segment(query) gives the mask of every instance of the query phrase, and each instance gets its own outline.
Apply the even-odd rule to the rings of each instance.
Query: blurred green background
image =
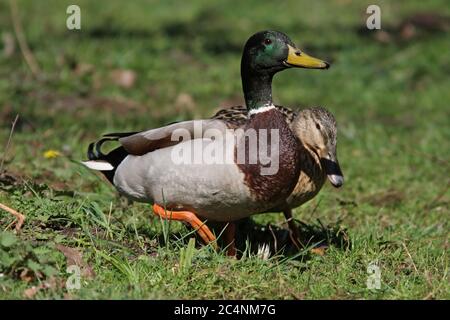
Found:
[[[9,1],[1,0],[0,8],[0,145],[6,146],[13,118],[19,114],[9,149],[0,153],[6,171],[0,178],[0,200],[28,216],[21,234],[11,235],[11,215],[0,211],[0,226],[4,231],[0,243],[0,275],[0,297],[66,297],[67,291],[60,285],[28,296],[23,292],[32,284],[64,278],[66,261],[55,244],[77,247],[96,272],[96,278],[83,284],[83,289],[69,294],[75,298],[167,297],[195,298],[448,298],[448,249],[450,120],[450,7],[447,1],[260,1],[75,1],[17,1],[17,11],[25,38],[39,69],[35,76],[24,61],[13,26]],[[108,184],[76,163],[84,159],[87,145],[103,133],[151,128],[173,121],[209,117],[221,108],[243,103],[240,76],[240,58],[243,45],[250,35],[263,29],[274,29],[287,33],[296,44],[310,54],[331,62],[330,70],[289,70],[276,75],[274,82],[274,102],[293,108],[322,105],[337,117],[339,158],[347,184],[339,191],[328,186],[312,201],[296,211],[296,218],[312,225],[318,220],[333,227],[345,227],[353,243],[352,251],[331,247],[324,256],[303,260],[261,262],[256,257],[234,263],[199,246],[194,256],[191,274],[173,272],[179,265],[179,253],[183,240],[169,247],[157,239],[165,225],[147,223],[152,215],[147,205],[125,205]],[[366,290],[367,264],[374,259],[379,261],[383,271],[382,290]],[[370,31],[365,28],[366,8],[370,3],[381,6],[382,31]],[[72,3],[81,7],[81,30],[68,30],[66,9]],[[262,215],[254,218],[259,224],[282,223],[282,215]],[[61,156],[46,158],[43,153],[55,149]],[[192,279],[196,271],[205,279],[201,285]],[[186,235],[188,229],[176,224],[172,229]]]

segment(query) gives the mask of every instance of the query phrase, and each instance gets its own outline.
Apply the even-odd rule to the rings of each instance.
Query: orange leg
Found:
[[[182,221],[188,222],[193,228],[197,230],[198,233],[202,239],[206,244],[212,243],[215,248],[217,246],[215,242],[216,238],[206,225],[192,212],[188,211],[172,211],[166,210],[162,207],[154,203],[153,208],[153,212],[157,215],[165,219],[173,220]]]
[[[300,241],[298,229],[293,219],[292,212],[290,209],[286,209],[284,212],[285,217],[288,223],[290,235],[290,237],[293,243],[297,248],[299,250],[304,247],[301,243]],[[320,255],[324,255],[327,246],[319,246],[321,247],[311,249],[311,253]]]
[[[224,232],[224,235],[225,245],[227,245],[227,255],[230,256],[236,256],[235,238],[236,226],[234,222],[229,222]]]
[[[296,225],[293,219],[292,213],[291,209],[287,209],[283,211],[283,212],[288,223],[289,229],[289,234],[291,239],[293,243],[297,248],[299,251],[303,247],[299,239],[299,233]]]

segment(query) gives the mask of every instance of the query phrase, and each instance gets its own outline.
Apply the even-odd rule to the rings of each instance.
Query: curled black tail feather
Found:
[[[101,148],[104,142],[109,141],[117,141],[121,137],[113,136],[104,136],[104,137],[97,141],[90,144],[88,148],[87,155],[89,160],[108,160],[104,158],[108,155],[106,155],[102,153]]]
[[[114,176],[116,169],[128,154],[125,149],[121,146],[114,149],[105,155],[101,150],[102,145],[107,141],[118,141],[122,137],[129,136],[135,133],[114,133],[105,135],[97,141],[93,142],[89,144],[87,152],[87,156],[89,160],[94,160],[105,161],[111,164],[115,168],[110,171],[100,171],[112,184],[113,182]]]
[[[89,160],[96,160],[98,159],[93,151],[94,147],[95,142],[94,144],[94,142],[89,144],[87,152],[87,156]]]

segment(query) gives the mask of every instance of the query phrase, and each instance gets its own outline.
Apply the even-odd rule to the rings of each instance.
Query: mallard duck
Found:
[[[244,47],[241,63],[241,75],[245,100],[249,116],[238,126],[231,125],[230,121],[214,119],[185,121],[141,132],[108,134],[88,147],[88,161],[83,162],[88,168],[101,171],[122,195],[137,201],[152,203],[154,213],[165,218],[187,222],[196,228],[205,242],[215,241],[215,237],[198,217],[215,221],[231,222],[254,214],[283,206],[297,184],[301,170],[302,145],[286,121],[284,115],[272,104],[272,78],[278,72],[292,67],[318,69],[327,69],[330,64],[301,52],[285,34],[274,31],[262,31],[251,36]],[[101,152],[102,143],[109,140],[117,140],[122,145],[107,154]],[[203,163],[205,153],[220,150],[212,163]],[[257,148],[255,153],[251,145],[246,143],[249,132],[254,133]],[[230,137],[230,129],[239,129],[232,132]],[[235,229],[230,227],[230,233]]]
[[[291,194],[284,203],[277,207],[271,208],[268,212],[283,212],[287,221],[291,234],[291,238],[296,246],[300,247],[298,230],[293,220],[292,209],[296,208],[315,197],[322,187],[327,176],[333,186],[337,188],[341,187],[345,181],[337,158],[337,131],[335,118],[330,112],[321,107],[309,108],[298,111],[285,107],[277,105],[275,106],[284,116],[286,121],[296,137],[300,140],[301,144],[300,148],[301,168],[297,183]],[[248,116],[248,110],[243,106],[236,106],[218,111],[212,118],[228,122],[230,127],[239,127],[245,122]]]

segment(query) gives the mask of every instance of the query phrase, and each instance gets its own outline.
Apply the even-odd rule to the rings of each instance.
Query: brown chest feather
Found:
[[[287,124],[284,115],[276,109],[275,109],[253,115],[244,128],[244,133],[255,133],[258,147],[255,146],[255,142],[244,135],[238,143],[235,154],[235,159],[240,169],[245,174],[245,182],[257,199],[274,204],[284,201],[290,194],[294,188],[298,180],[300,169],[299,142],[290,129]],[[245,150],[245,162],[239,161],[238,150]],[[258,155],[255,162],[255,149]],[[264,144],[268,147],[264,150]],[[253,161],[249,161],[253,157]]]

